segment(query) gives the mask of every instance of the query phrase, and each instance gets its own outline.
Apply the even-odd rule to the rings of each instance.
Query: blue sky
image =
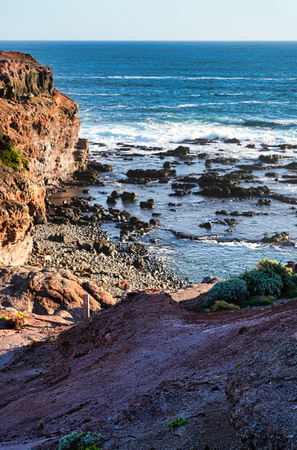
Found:
[[[1,19],[0,32],[0,40],[297,40],[297,0],[292,0],[52,0],[48,1],[36,0],[0,0]]]

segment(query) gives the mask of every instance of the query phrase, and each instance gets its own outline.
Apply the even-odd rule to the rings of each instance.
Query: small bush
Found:
[[[297,298],[297,289],[292,289],[294,290],[290,290],[285,293],[285,297],[289,299]]]
[[[283,283],[283,287],[285,290],[292,289],[294,284],[292,280],[292,269],[288,268],[282,264],[276,261],[268,260],[270,259],[266,258],[262,260],[256,265],[256,268],[260,271],[262,271],[270,274],[276,274],[280,276]]]
[[[279,296],[283,287],[283,284],[281,276],[273,272],[266,272],[259,270],[253,269],[255,270],[247,271],[240,275],[239,278],[244,280],[247,284],[247,294],[246,299],[251,299],[255,297],[270,295],[275,297]]]
[[[168,424],[167,423],[167,427],[171,430],[174,430],[179,427],[185,425],[187,422],[187,420],[183,418],[179,417],[178,417]]]
[[[214,312],[222,310],[229,310],[240,309],[239,306],[232,303],[229,303],[225,301],[221,300],[217,300],[210,308],[211,312]]]
[[[258,296],[260,297],[255,297],[244,302],[243,307],[250,306],[250,307],[257,306],[265,306],[273,304],[273,301],[276,299],[272,296]]]
[[[220,300],[236,304],[240,306],[244,301],[246,297],[247,291],[247,283],[243,280],[237,277],[235,277],[224,281],[221,281],[217,283],[210,289],[208,297],[204,303],[203,307],[210,308],[214,304],[216,300]]]
[[[297,274],[293,274],[295,275],[292,275],[291,279],[292,283],[296,286],[294,287],[297,287]]]
[[[23,171],[28,170],[29,161],[27,160],[19,154],[8,135],[3,135],[5,134],[0,133],[0,162],[8,167],[13,169],[14,171],[23,170]]]
[[[70,434],[65,436],[60,439],[59,444],[58,450],[100,450],[99,446],[103,443],[103,436],[99,433],[89,433],[91,432],[85,433],[81,432],[81,433],[74,432]]]

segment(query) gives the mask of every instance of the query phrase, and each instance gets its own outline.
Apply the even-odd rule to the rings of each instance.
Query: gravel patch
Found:
[[[66,268],[82,278],[94,282],[108,291],[116,298],[121,298],[123,291],[127,289],[137,289],[144,290],[150,288],[165,290],[173,292],[185,286],[187,282],[177,276],[165,267],[162,261],[158,260],[152,255],[148,253],[144,255],[129,253],[131,244],[124,244],[120,242],[115,242],[115,253],[111,256],[102,253],[98,254],[93,247],[95,241],[103,238],[108,239],[107,235],[101,228],[99,224],[81,225],[62,225],[51,223],[35,226],[35,233],[33,251],[26,263],[31,266]],[[59,235],[64,242],[53,241],[51,237]],[[89,244],[89,250],[81,249],[82,244]]]

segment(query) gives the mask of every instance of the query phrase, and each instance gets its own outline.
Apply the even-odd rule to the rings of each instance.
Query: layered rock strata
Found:
[[[88,153],[88,146],[87,141],[77,139],[80,126],[80,120],[78,116],[78,105],[72,100],[54,88],[54,82],[51,68],[40,65],[32,56],[14,52],[0,52],[0,124],[13,141],[17,149],[26,157],[30,159],[30,172],[39,181],[45,184],[57,184],[61,181],[65,181],[77,170],[85,166]]]
[[[27,259],[32,247],[33,224],[45,222],[45,186],[59,184],[70,179],[75,171],[85,169],[88,152],[88,140],[77,139],[80,125],[77,104],[54,88],[52,68],[40,65],[31,55],[16,52],[6,52],[0,51],[0,160],[10,168],[0,165],[0,261],[4,264],[21,264]]]

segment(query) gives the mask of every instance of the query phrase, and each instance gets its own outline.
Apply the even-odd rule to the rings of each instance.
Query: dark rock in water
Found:
[[[98,162],[94,161],[89,161],[88,164],[88,169],[96,171],[101,173],[104,172],[109,172],[113,170],[113,167],[110,165],[106,164],[102,164]]]
[[[232,216],[240,216],[241,215],[239,211],[233,211],[229,214]]]
[[[125,202],[135,202],[137,198],[137,193],[133,192],[124,191],[121,195],[122,201]]]
[[[147,232],[151,230],[153,227],[153,225],[143,221],[138,217],[136,217],[132,216],[129,220],[128,222],[118,224],[117,227],[121,228],[121,230],[126,231],[133,232],[137,232],[142,234]]]
[[[165,154],[172,156],[179,157],[187,157],[190,153],[189,147],[182,146],[178,146],[176,149],[169,151]]]
[[[143,209],[153,209],[155,204],[155,200],[153,199],[147,199],[149,200],[140,202],[140,207]]]
[[[119,192],[115,190],[113,191],[112,192],[110,196],[111,197],[115,199],[117,199],[121,196]]]
[[[255,148],[255,144],[248,144],[247,143],[246,148],[253,149]]]
[[[297,145],[287,144],[281,144],[277,147],[280,148],[282,150],[293,149],[297,149]]]
[[[230,226],[234,226],[234,225],[238,224],[238,220],[234,219],[227,218],[226,220],[225,218],[225,223]]]
[[[261,154],[259,157],[259,160],[264,163],[269,164],[274,164],[278,163],[279,159],[282,159],[282,156],[278,154],[269,155],[265,155]]]
[[[203,152],[205,153],[200,153],[197,155],[198,159],[205,159],[209,158],[210,154],[208,153]]]
[[[111,196],[109,196],[106,201],[107,203],[111,205],[115,205],[117,203],[117,199]]]
[[[270,206],[271,204],[271,200],[269,199],[264,198],[266,199],[259,199],[256,204],[256,206]]]
[[[157,219],[151,218],[149,223],[154,226],[158,226],[160,225],[160,221]]]
[[[134,243],[129,247],[129,251],[131,254],[135,254],[143,256],[143,255],[147,254],[147,250],[145,245],[141,243]]]
[[[241,181],[248,181],[254,178],[253,176],[244,172],[233,172],[225,175],[220,176],[216,173],[206,173],[201,176],[198,181],[200,187],[203,188],[203,191],[197,193],[205,196],[222,198],[227,197],[250,198],[267,196],[270,191],[267,186],[253,187],[247,188],[236,186]]]
[[[228,215],[229,213],[225,210],[219,210],[221,211],[217,210],[215,213],[218,215]]]
[[[251,449],[297,449],[297,424],[296,403],[297,381],[296,375],[297,359],[297,340],[293,337],[271,344],[264,350],[256,354],[230,373],[227,382],[226,392],[230,407],[229,421],[236,430],[243,444],[240,448]]]
[[[224,143],[229,144],[234,144],[241,145],[241,144],[240,140],[239,140],[235,138],[230,138],[232,139],[228,139],[224,140]]]
[[[146,180],[146,182],[148,182],[152,180],[156,180],[167,179],[167,178],[176,176],[176,170],[174,169],[170,170],[160,169],[161,170],[153,169],[131,169],[126,173],[127,177],[131,179],[142,180]]]
[[[171,167],[171,162],[168,162],[168,161],[163,164],[163,169],[170,169]]]
[[[211,163],[221,164],[226,165],[233,164],[240,161],[238,158],[213,158],[207,161],[211,161]]]
[[[268,172],[264,175],[267,177],[274,178],[276,178],[280,175],[276,172]]]
[[[203,145],[207,145],[211,143],[215,143],[217,141],[214,139],[198,138],[196,139],[192,139],[194,140],[188,139],[184,140],[180,143],[184,144],[188,144]]]
[[[242,216],[247,217],[253,217],[256,213],[253,211],[246,211],[248,212],[244,212],[243,211]]]
[[[212,226],[211,222],[207,222],[199,224],[199,227],[202,227],[209,230],[213,227]]]
[[[211,168],[212,166],[212,161],[210,159],[206,159],[205,162],[205,167],[207,168]]]
[[[280,194],[270,194],[269,197],[276,200],[286,203],[291,204],[297,204],[297,199]]]
[[[191,189],[182,189],[180,190],[176,189],[174,193],[170,193],[169,196],[177,196],[179,197],[191,194]]]
[[[104,238],[94,242],[93,246],[97,253],[104,253],[102,254],[113,256],[115,252],[115,245],[111,242]]]
[[[282,233],[277,233],[271,237],[265,236],[262,238],[262,242],[265,243],[271,244],[278,245],[288,242],[290,238],[290,234],[286,232],[280,232]]]

